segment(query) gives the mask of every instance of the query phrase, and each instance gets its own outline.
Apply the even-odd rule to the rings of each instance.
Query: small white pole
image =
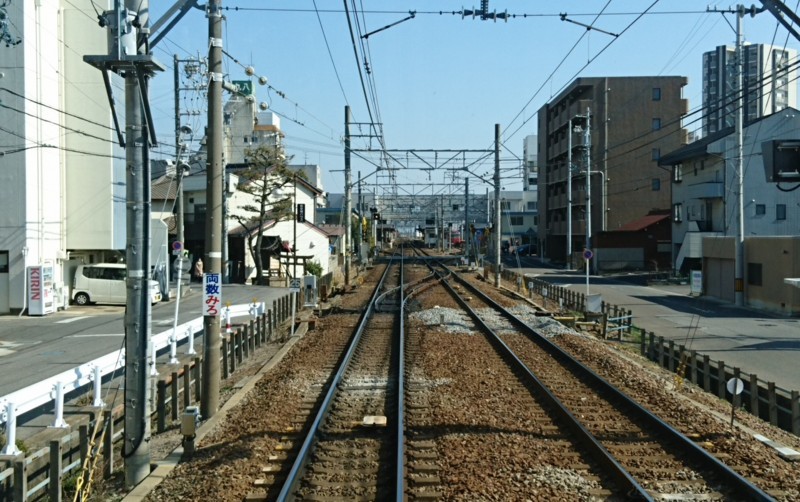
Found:
[[[296,314],[297,293],[291,293],[292,299],[292,319],[291,336],[293,337],[295,332]]]
[[[63,385],[60,381],[55,384],[55,418],[53,423],[52,428],[65,428],[69,425],[64,421],[63,416],[64,394]]]
[[[196,352],[194,348],[194,334],[191,327],[187,327],[188,346],[186,354],[189,355],[196,355]]]
[[[229,337],[232,332],[231,320],[230,307],[226,306],[224,313],[225,320],[226,326],[226,333]],[[250,308],[251,312],[251,317],[254,317],[254,313],[255,305]]]
[[[94,394],[94,398],[93,407],[104,407],[105,405],[102,399],[102,379],[99,366],[95,366],[93,369],[94,381],[93,380]]]
[[[169,364],[173,365],[179,363],[179,360],[177,358],[177,340],[176,327],[173,327],[172,333],[170,337],[170,357]]]
[[[157,376],[158,372],[156,366],[156,352],[155,343],[151,343],[150,346],[151,346],[150,363],[150,375],[153,376]]]
[[[589,288],[589,260],[587,259],[585,260],[586,266],[586,293],[587,297],[590,293]]]
[[[10,402],[6,402],[6,413],[7,417],[6,422],[6,431],[7,443],[0,453],[2,455],[18,455],[22,452],[16,447],[16,408],[14,404]]]

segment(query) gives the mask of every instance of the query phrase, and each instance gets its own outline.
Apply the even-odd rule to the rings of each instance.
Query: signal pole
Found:
[[[495,145],[494,158],[495,162],[494,183],[494,194],[495,198],[494,203],[495,214],[494,217],[495,237],[494,242],[495,264],[495,272],[494,283],[495,287],[500,287],[501,279],[501,229],[500,176],[500,124],[495,124]]]
[[[223,76],[222,59],[222,17],[221,8],[222,0],[209,0],[207,8],[209,39],[208,67],[209,71],[208,96],[207,157],[207,216],[205,233],[206,265],[206,275],[215,274],[221,276],[223,214],[222,209],[223,170],[222,159],[222,91]],[[220,378],[219,360],[221,351],[219,308],[216,315],[204,315],[204,347],[202,385],[201,414],[205,420],[214,416],[218,409]],[[220,289],[222,284],[216,284]]]

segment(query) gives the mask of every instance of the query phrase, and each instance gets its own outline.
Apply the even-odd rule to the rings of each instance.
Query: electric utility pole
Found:
[[[495,272],[494,283],[495,287],[500,287],[501,279],[501,213],[500,192],[501,188],[500,183],[500,124],[495,124],[495,145],[494,158],[495,162],[494,183],[494,205],[495,213],[494,218],[495,236],[494,243],[495,265]]]
[[[466,260],[468,265],[470,261],[470,248],[472,241],[472,237],[471,228],[469,220],[469,177],[465,177],[465,220],[464,229],[462,237],[462,246],[464,246]]]
[[[738,221],[735,254],[735,270],[734,293],[735,306],[744,306],[744,197],[743,190],[744,186],[743,169],[743,121],[744,97],[743,74],[744,69],[743,60],[744,56],[742,30],[742,19],[747,11],[743,5],[738,5],[736,15],[736,46],[735,50],[736,70],[736,89],[737,101],[735,121],[736,142],[737,204]]]
[[[350,265],[351,227],[351,192],[352,188],[351,184],[350,131],[349,126],[351,122],[351,113],[349,105],[345,105],[345,138],[344,140],[345,156],[344,160],[345,164],[345,227],[344,250],[345,285],[350,286]]]
[[[221,10],[222,0],[209,0],[207,6],[209,41],[208,66],[209,73],[208,94],[207,159],[207,215],[205,233],[205,262],[206,272],[203,279],[204,297],[215,298],[217,302],[216,308],[209,308],[204,304],[204,347],[202,384],[201,415],[206,419],[213,417],[218,409],[220,378],[220,343],[221,279],[222,237],[221,233],[224,226],[222,220],[222,184],[224,174],[222,160],[222,87],[223,79],[222,56],[222,15]]]

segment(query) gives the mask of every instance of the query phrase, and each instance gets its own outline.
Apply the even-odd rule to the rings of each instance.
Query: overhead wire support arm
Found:
[[[569,15],[566,13],[560,13],[560,20],[564,21],[578,25],[584,27],[588,31],[593,30],[591,31],[596,31],[612,36],[616,38],[619,37],[619,34],[603,30],[593,26],[570,19],[567,16]]]
[[[800,35],[793,25],[800,25],[800,17],[791,9],[779,0],[760,0],[766,10],[769,10],[772,15],[800,42]],[[788,17],[793,22],[791,23],[787,22],[784,16]],[[750,16],[754,15],[753,11]]]
[[[368,33],[361,36],[362,39],[367,39],[371,36],[385,30],[395,26],[412,19],[416,18],[416,11],[409,11],[409,16],[406,17],[400,20]]]

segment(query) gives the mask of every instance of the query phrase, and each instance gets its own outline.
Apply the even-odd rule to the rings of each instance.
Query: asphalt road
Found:
[[[0,316],[0,397],[122,348],[124,341],[124,306],[92,305],[80,307],[74,305],[69,308],[44,317],[14,316]],[[223,301],[233,305],[250,303],[254,299],[266,302],[268,310],[272,305],[272,301],[288,293],[288,289],[256,286],[228,285],[223,289]],[[157,334],[172,328],[175,311],[175,299],[168,302],[161,302],[153,307],[152,322],[152,333]],[[200,288],[196,286],[181,299],[178,325],[202,316]]]
[[[641,276],[632,274],[610,277],[590,276],[589,292],[601,294],[604,301],[632,310],[634,317],[634,325],[707,355],[713,360],[723,360],[728,366],[740,368],[744,372],[757,374],[760,379],[775,382],[777,386],[789,390],[800,390],[800,367],[796,359],[800,350],[800,319],[777,316],[769,313],[737,307],[732,304],[702,297],[690,296],[689,285],[647,285]],[[536,276],[553,283],[583,293],[587,291],[585,273],[551,268],[534,257],[520,257],[521,270],[528,276]],[[504,262],[507,269],[517,269],[517,259],[507,258]]]

